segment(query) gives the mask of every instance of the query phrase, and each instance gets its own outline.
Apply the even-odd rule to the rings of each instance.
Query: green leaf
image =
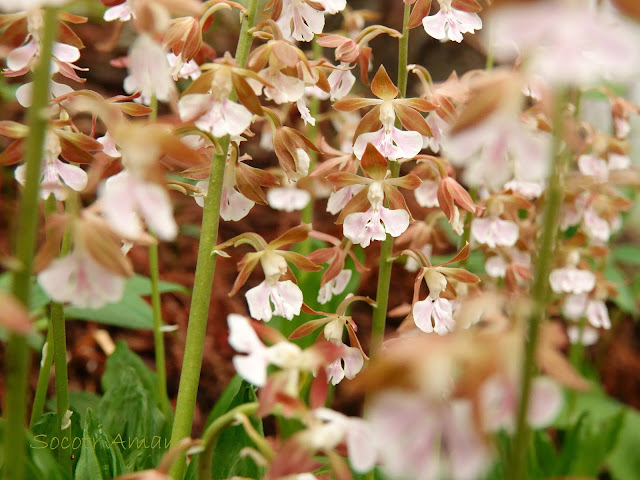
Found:
[[[94,321],[102,324],[134,329],[153,329],[153,314],[151,306],[141,297],[151,295],[151,284],[150,279],[139,275],[135,275],[126,282],[123,298],[118,302],[108,304],[98,309],[81,308],[69,306],[65,307],[65,318],[70,319]],[[30,310],[34,311],[42,308],[48,304],[51,300],[37,283],[34,278],[32,285],[30,304]],[[191,294],[188,288],[169,282],[159,282],[160,293],[177,292]],[[10,291],[11,277],[8,272],[0,275],[0,289]]]
[[[151,280],[148,278],[137,274],[127,280],[126,287],[127,292],[139,295],[151,295]],[[190,294],[192,292],[187,288],[178,284],[170,282],[160,281],[159,284],[159,289],[160,293],[166,293],[177,292],[186,294]]]
[[[91,409],[88,409],[86,414],[85,423],[82,439],[82,448],[76,471],[75,480],[91,480],[110,479],[122,474],[125,472],[124,461],[122,455],[111,437],[107,434]]]
[[[56,459],[58,458],[61,438],[60,440],[57,424],[57,414],[54,412],[46,412],[33,425],[32,431],[39,445],[46,445],[46,447]],[[80,452],[82,433],[82,424],[81,417],[75,409],[71,408],[72,412],[71,421],[71,438],[72,454],[74,457],[74,463],[76,463]]]
[[[157,390],[157,377],[155,372],[148,368],[139,356],[132,352],[124,341],[120,341],[116,343],[116,349],[107,359],[104,373],[101,380],[102,387],[104,391],[108,391],[114,388],[121,382],[122,371],[127,368],[132,368],[145,389],[149,398],[154,398],[159,406],[159,401],[156,394]]]
[[[640,266],[640,246],[632,244],[623,244],[617,245],[611,250],[611,257],[616,261],[624,265],[631,265]]]
[[[584,392],[577,395],[573,407],[568,404],[556,422],[556,427],[570,430],[575,423],[584,413],[589,413],[592,422],[605,422],[624,411],[624,419],[617,437],[617,441],[605,459],[605,463],[613,480],[637,480],[640,469],[640,457],[637,452],[640,441],[640,412],[628,407],[613,399],[606,396],[604,392],[597,390],[589,392]]]
[[[618,267],[611,263],[610,263],[605,266],[604,272],[605,278],[609,281],[614,283],[619,294],[611,299],[621,310],[634,315],[639,314],[637,298],[633,294],[631,289],[627,282],[627,278],[623,271]]]
[[[212,458],[212,480],[220,480],[232,477],[261,478],[264,473],[264,469],[258,466],[248,457],[241,457],[240,453],[243,448],[255,446],[241,425],[228,427],[222,432],[216,444]],[[236,375],[229,384],[214,407],[207,421],[207,426],[221,415],[237,406],[257,400],[254,387],[249,384]],[[259,433],[263,434],[262,422],[258,419],[252,419],[252,425]]]
[[[134,366],[125,366],[120,369],[118,381],[108,382],[108,388],[101,400],[98,409],[98,414],[106,431],[113,439],[113,444],[118,446],[125,460],[127,470],[142,470],[155,467],[166,449],[167,441],[167,423],[164,416],[157,406],[157,401],[149,392]]]

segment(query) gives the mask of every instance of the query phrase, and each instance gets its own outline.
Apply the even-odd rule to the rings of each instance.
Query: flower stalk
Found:
[[[43,113],[49,102],[49,84],[52,49],[56,31],[56,9],[46,8],[44,15],[44,25],[40,50],[40,60],[35,70],[33,78],[34,83],[32,107],[26,115],[30,129],[25,152],[26,178],[24,191],[19,207],[17,233],[15,240],[15,256],[19,263],[19,268],[13,272],[12,293],[28,310],[29,304],[33,262],[37,238],[39,187],[40,181],[41,161],[48,119]],[[25,477],[25,434],[24,429],[26,416],[28,371],[30,362],[28,346],[25,337],[13,332],[9,338],[6,353],[6,397],[4,407],[6,422],[6,437],[12,440],[5,442],[5,462],[4,479],[21,480]]]
[[[527,448],[530,437],[530,431],[526,420],[529,407],[533,379],[536,369],[535,355],[541,327],[550,299],[549,277],[554,256],[561,209],[564,197],[564,179],[567,167],[568,151],[563,151],[564,123],[564,109],[567,97],[566,92],[559,92],[555,98],[553,124],[552,170],[550,174],[540,242],[531,297],[532,309],[529,319],[528,332],[525,342],[521,389],[510,461],[506,478],[510,480],[518,480],[526,477],[527,461]]]
[[[149,264],[151,287],[151,299],[153,314],[153,324],[154,346],[158,396],[162,410],[166,415],[170,415],[171,411],[171,407],[168,396],[167,389],[166,358],[165,354],[164,335],[162,331],[162,312],[161,297],[159,287],[159,265],[158,244],[154,243],[149,246]],[[149,116],[149,123],[155,123],[157,119],[158,105],[158,101],[157,97],[154,93],[151,98],[150,107],[153,109]]]
[[[217,242],[223,180],[227,154],[230,142],[228,135],[219,140],[222,154],[214,154],[210,172],[208,193],[204,200],[202,225],[197,260],[184,356],[171,439],[171,445],[175,446],[184,438],[189,436],[191,431],[202,362],[211,292],[217,257],[211,253]],[[242,23],[235,59],[240,67],[245,65],[252,41],[252,35],[249,30],[253,27],[257,14],[258,0],[251,0]],[[185,462],[179,459],[170,472],[173,479],[182,479],[185,471]]]
[[[383,342],[388,304],[389,290],[392,266],[391,258],[393,247],[393,237],[387,233],[386,239],[382,243],[380,252],[377,291],[376,294],[376,307],[373,314],[371,343],[370,352],[374,356]],[[411,9],[411,4],[405,4],[404,8],[402,36],[399,40],[399,52],[398,75],[397,87],[400,93],[400,97],[404,98],[406,95],[408,71],[407,69],[408,59],[408,52],[409,30],[408,25]],[[393,177],[399,177],[400,165],[396,160],[395,162],[390,162],[390,169]]]

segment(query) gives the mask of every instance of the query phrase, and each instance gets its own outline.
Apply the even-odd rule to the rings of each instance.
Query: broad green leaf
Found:
[[[104,430],[98,419],[90,408],[86,411],[85,424],[82,439],[82,448],[75,476],[76,480],[89,480],[110,479],[122,474],[125,470],[123,457],[113,440]]]
[[[123,366],[120,370],[118,382],[108,383],[109,387],[102,398],[98,408],[98,415],[106,431],[113,439],[113,444],[118,446],[125,460],[127,470],[142,470],[155,467],[166,449],[167,422],[157,406],[157,401],[150,394],[134,366]]]
[[[151,295],[151,280],[148,278],[137,274],[127,280],[126,287],[125,287],[128,293],[133,293],[139,295]],[[167,293],[176,292],[188,294],[191,293],[189,289],[181,285],[171,282],[159,281],[159,289],[160,293]]]
[[[120,302],[108,304],[99,309],[88,309],[73,307],[65,307],[65,318],[70,319],[94,321],[102,324],[116,326],[133,329],[153,329],[153,314],[152,309],[148,303],[139,296],[126,293]]]
[[[33,424],[32,432],[38,445],[48,449],[55,458],[58,458],[61,446],[61,440],[58,433],[57,420],[57,414],[54,412],[46,412]],[[80,452],[82,433],[82,422],[81,417],[78,412],[71,408],[72,412],[71,421],[71,439],[72,455],[75,457],[73,463],[76,463]]]
[[[107,358],[105,371],[101,380],[102,387],[105,392],[117,387],[121,381],[122,371],[127,368],[131,368],[135,370],[136,375],[144,387],[149,397],[155,399],[157,404],[159,404],[156,393],[157,391],[157,380],[156,373],[147,367],[139,356],[132,352],[124,341],[117,342],[115,351]]]
[[[241,457],[240,453],[243,448],[255,446],[241,425],[226,427],[220,436],[215,446],[212,458],[212,480],[219,480],[234,477],[261,478],[264,473],[263,469],[259,467],[248,457]],[[229,384],[214,407],[207,421],[207,426],[220,416],[236,406],[257,400],[254,387],[249,384],[236,375]],[[252,419],[253,426],[259,433],[263,434],[262,422],[257,419]]]

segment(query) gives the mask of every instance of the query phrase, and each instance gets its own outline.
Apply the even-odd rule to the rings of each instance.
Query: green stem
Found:
[[[563,113],[566,97],[564,92],[555,99],[553,123],[554,135],[552,153],[552,171],[550,175],[539,250],[535,267],[535,276],[532,288],[532,310],[528,327],[528,335],[525,341],[525,349],[521,390],[511,457],[506,479],[519,480],[527,477],[527,449],[530,438],[530,433],[526,420],[529,405],[532,382],[536,369],[535,355],[541,326],[545,316],[547,306],[550,300],[549,276],[554,255],[561,207],[564,197],[564,180],[568,157],[567,152],[561,152],[563,143],[564,125]]]
[[[372,331],[370,351],[371,355],[375,355],[382,343],[384,336],[388,304],[389,289],[391,276],[392,264],[389,260],[391,256],[393,248],[393,237],[387,233],[386,239],[382,242],[379,260],[378,282],[376,296],[376,307],[374,310],[372,321]],[[411,4],[405,4],[404,10],[403,27],[403,32],[399,42],[398,87],[401,97],[406,97],[407,81],[407,67],[409,32],[408,24],[411,8]],[[391,162],[390,168],[393,177],[399,177],[400,167],[398,162]]]
[[[162,410],[168,417],[171,413],[171,407],[167,391],[166,359],[165,354],[164,336],[162,330],[162,318],[161,297],[159,287],[159,265],[158,244],[154,243],[148,247],[151,288],[151,299],[153,315],[153,324],[154,348],[156,368],[157,388],[158,396]],[[151,97],[150,106],[153,109],[148,118],[149,123],[153,123],[157,120],[158,108],[158,102],[157,97],[154,92]]]
[[[71,473],[71,427],[62,428],[63,419],[69,409],[68,378],[66,351],[66,329],[63,304],[51,301],[50,308],[51,346],[53,350],[53,361],[55,369],[55,385],[58,434],[60,441],[60,447],[58,454],[60,462],[64,469]],[[57,212],[57,202],[54,196],[50,194],[45,203],[45,212],[47,217]],[[61,255],[66,255],[70,247],[70,242],[67,233],[61,247]]]
[[[158,245],[159,244],[155,243],[149,246],[149,263],[151,286],[151,297],[153,313],[153,327],[157,384],[158,397],[160,401],[161,407],[165,414],[170,414],[171,408],[167,391],[167,382],[165,352],[164,337],[162,330],[162,318],[161,299],[159,287],[159,268]]]
[[[47,336],[45,343],[46,349],[43,345],[43,355],[41,359],[41,365],[35,394],[33,404],[30,421],[30,429],[34,426],[36,421],[41,417],[44,411],[44,406],[46,402],[46,396],[50,377],[51,369],[53,362],[52,331],[51,322],[49,322]]]
[[[222,186],[227,155],[230,141],[228,135],[220,140],[221,154],[214,155],[210,172],[208,193],[204,200],[203,215],[194,283],[184,356],[171,439],[171,446],[176,446],[181,439],[190,436],[201,368],[209,307],[217,256],[211,253],[217,242]],[[248,31],[255,23],[259,0],[250,0],[246,15],[243,20],[236,55],[237,64],[243,67],[246,62],[252,41],[252,34]],[[185,461],[178,460],[170,472],[173,479],[182,479],[185,471]]]
[[[214,420],[205,431],[202,438],[202,442],[203,452],[199,455],[198,468],[198,480],[208,480],[212,478],[211,469],[211,463],[213,451],[222,431],[232,423],[238,414],[250,415],[256,412],[258,408],[258,403],[254,402],[237,406]]]
[[[44,113],[49,101],[50,60],[57,22],[55,8],[46,8],[44,15],[44,25],[41,38],[40,51],[40,60],[34,71],[32,105],[27,114],[29,129],[25,155],[26,177],[24,191],[19,207],[17,233],[15,240],[15,255],[20,267],[13,272],[12,293],[25,307],[29,308],[31,278],[36,244],[39,215],[38,204],[41,163],[48,119]],[[26,417],[28,374],[30,362],[28,347],[25,336],[13,333],[9,337],[6,353],[6,394],[4,408],[6,423],[5,444],[5,459],[4,478],[8,480],[23,480],[25,473],[25,434],[24,429]]]

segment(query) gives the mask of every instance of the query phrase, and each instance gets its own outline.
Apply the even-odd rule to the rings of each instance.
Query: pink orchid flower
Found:
[[[391,210],[383,206],[384,194],[383,188],[378,181],[369,185],[367,192],[367,198],[372,206],[365,212],[358,212],[349,214],[344,220],[343,230],[345,237],[349,238],[354,244],[358,244],[365,248],[369,246],[372,240],[382,241],[386,239],[386,235],[389,234],[393,237],[397,237],[403,233],[408,227],[410,218],[408,212],[403,209]]]
[[[439,40],[446,40],[446,39],[460,43],[463,39],[463,33],[472,33],[482,28],[482,21],[477,13],[471,13],[456,9],[451,6],[452,0],[438,0],[441,9],[434,15],[424,17],[422,21],[426,33],[432,37]]]
[[[164,48],[147,34],[141,34],[134,42],[129,52],[127,64],[129,74],[124,81],[124,89],[129,95],[139,91],[141,95],[134,100],[149,106],[154,95],[158,101],[167,102],[176,94],[176,88],[170,73],[170,68]]]
[[[124,170],[106,180],[100,192],[101,209],[106,218],[115,230],[127,238],[138,238],[143,232],[142,219],[146,222],[152,231],[160,238],[164,240],[172,240],[177,236],[178,227],[173,217],[173,210],[168,193],[163,187],[155,183],[139,178],[128,171]]]
[[[59,157],[62,152],[58,136],[52,132],[48,132],[46,136],[42,162],[42,175],[40,195],[43,199],[47,199],[52,193],[58,201],[67,199],[67,187],[79,192],[83,191],[87,185],[88,179],[87,173],[79,167],[62,162]],[[26,179],[26,165],[23,164],[17,167],[14,173],[16,179],[20,184],[24,186]]]
[[[501,219],[497,217],[491,217],[489,218],[475,218],[471,224],[471,235],[474,240],[481,244],[487,245],[491,248],[498,246],[504,246],[509,247],[514,245],[518,239],[519,235],[519,230],[517,224],[511,221]]]

